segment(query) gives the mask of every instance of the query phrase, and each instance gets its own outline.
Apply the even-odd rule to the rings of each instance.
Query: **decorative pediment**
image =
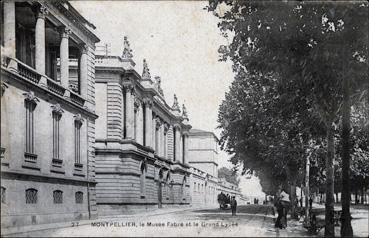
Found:
[[[143,68],[142,79],[145,80],[151,80],[151,75],[149,70],[148,65],[145,58],[144,60],[143,58]]]
[[[124,59],[131,59],[133,57],[132,50],[130,47],[130,44],[126,36],[124,36],[123,48],[122,57]]]
[[[177,111],[180,112],[180,109],[177,96],[176,95],[175,93],[174,95],[174,99],[172,109],[173,111]]]
[[[39,102],[39,99],[35,96],[33,91],[28,91],[30,92],[26,92],[22,94],[25,96],[25,100],[33,103],[36,104]]]
[[[60,115],[63,113],[64,113],[64,111],[61,107],[59,103],[58,103],[54,105],[51,105],[52,111],[52,112],[57,114]]]

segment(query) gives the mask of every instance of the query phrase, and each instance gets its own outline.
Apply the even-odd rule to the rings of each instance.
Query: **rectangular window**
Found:
[[[61,115],[55,112],[52,113],[53,121],[53,159],[59,159],[60,155],[60,125],[59,127],[60,123]]]
[[[76,192],[75,195],[75,202],[78,204],[82,204],[83,202],[83,193],[79,191],[80,192]]]
[[[26,204],[36,204],[37,202],[37,195],[38,191],[35,189],[31,188],[26,190]]]
[[[26,152],[30,154],[34,154],[35,153],[34,146],[34,112],[36,105],[34,102],[27,100],[25,101],[26,113]]]
[[[53,193],[53,196],[54,204],[59,204],[63,203],[63,192],[59,190],[55,190]]]
[[[78,121],[75,121],[74,124],[75,129],[74,130],[75,146],[75,163],[80,164],[81,164],[81,132],[80,134],[82,123]]]

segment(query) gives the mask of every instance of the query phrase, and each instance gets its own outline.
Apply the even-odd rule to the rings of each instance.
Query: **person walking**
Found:
[[[237,202],[234,195],[233,197],[232,195],[231,204],[232,216],[236,216],[237,206]]]
[[[282,191],[280,195],[280,202],[282,211],[282,215],[281,222],[282,229],[287,227],[287,213],[291,202],[289,198],[289,196],[285,191],[283,188]]]

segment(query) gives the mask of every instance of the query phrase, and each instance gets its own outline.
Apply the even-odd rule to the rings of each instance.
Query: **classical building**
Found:
[[[94,157],[95,123],[96,118],[95,109],[94,51],[95,45],[99,40],[93,32],[94,26],[86,20],[66,1],[1,1],[2,18],[1,69],[1,227],[7,227],[90,218],[96,217],[97,213],[95,194],[95,161]],[[79,73],[74,79],[69,78],[70,64],[78,68]]]
[[[192,129],[189,131],[188,154],[188,162],[191,166],[191,174],[190,179],[192,203],[193,206],[201,207],[208,206],[218,206],[217,198],[218,194],[222,192],[227,195],[231,196],[235,196],[238,201],[244,200],[237,185],[228,182],[223,179],[218,179],[218,139],[214,133],[212,132],[196,129]]]
[[[161,85],[161,77],[152,78],[146,60],[143,60],[143,71],[141,75],[134,70],[135,63],[132,59],[132,51],[126,36],[123,43],[123,50],[120,56],[101,54],[96,54],[96,111],[99,117],[96,122],[96,159],[97,203],[100,215],[123,214],[132,208],[137,209],[154,208],[171,205],[189,205],[191,201],[189,190],[189,166],[187,162],[188,155],[187,149],[188,133],[191,128],[184,105],[181,112],[177,98],[174,94],[174,103],[170,107],[166,102]]]

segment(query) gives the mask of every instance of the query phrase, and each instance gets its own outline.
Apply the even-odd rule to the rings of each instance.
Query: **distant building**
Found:
[[[66,1],[1,1],[3,32],[1,46],[1,195],[1,225],[4,227],[75,220],[97,216],[97,210],[95,201],[94,150],[95,137],[94,132],[96,116],[95,112],[94,79],[94,55],[95,43],[100,40],[93,33],[94,26],[86,20]],[[79,72],[76,76],[74,85],[70,84],[69,72],[71,63],[75,64]]]
[[[106,54],[107,50],[103,50],[102,54],[96,54],[96,109],[99,116],[96,123],[96,170],[97,190],[97,202],[100,214],[121,214],[130,209],[137,209],[154,208],[171,205],[189,205],[191,201],[189,187],[189,171],[187,142],[190,125],[184,105],[181,110],[175,94],[173,106],[169,106],[166,101],[162,90],[160,77],[152,78],[146,60],[143,61],[143,71],[141,75],[134,69],[135,63],[132,59],[132,52],[126,37],[123,42],[123,49],[120,56]]]
[[[189,133],[189,142],[188,153],[189,163],[191,166],[191,175],[190,179],[191,189],[192,205],[200,207],[207,206],[218,206],[217,196],[222,192],[227,195],[232,196],[236,196],[237,201],[243,199],[240,190],[237,185],[228,182],[223,179],[218,179],[218,139],[213,132],[196,129],[191,129]]]

